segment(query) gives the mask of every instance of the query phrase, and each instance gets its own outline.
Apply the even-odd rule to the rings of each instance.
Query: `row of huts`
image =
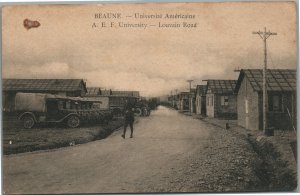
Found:
[[[82,97],[86,99],[99,101],[101,102],[100,109],[106,110],[109,109],[114,109],[120,111],[126,102],[131,101],[135,101],[141,98],[138,91],[120,91],[103,89],[99,87],[87,87],[86,82],[82,79],[2,79],[2,92],[3,112],[10,112],[14,111],[15,105],[15,99],[16,93],[20,92],[27,93],[40,93],[55,94],[68,97]]]
[[[263,69],[241,69],[237,80],[219,80],[207,79],[205,85],[197,85],[197,87],[187,92],[182,92],[168,97],[169,104],[181,111],[187,111],[195,114],[222,119],[236,119],[238,124],[239,125],[252,130],[262,130],[263,126],[263,98],[262,94],[263,90]],[[268,97],[267,112],[268,126],[277,129],[290,129],[295,128],[297,115],[296,110],[296,70],[290,69],[268,69],[266,73],[267,91]]]

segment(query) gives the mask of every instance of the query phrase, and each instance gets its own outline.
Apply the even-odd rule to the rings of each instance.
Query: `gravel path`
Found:
[[[260,181],[254,171],[254,167],[257,163],[258,156],[253,150],[252,146],[243,135],[231,131],[218,128],[214,126],[214,129],[210,129],[210,136],[200,144],[195,146],[187,155],[178,167],[172,167],[169,173],[160,178],[151,178],[141,181],[141,183],[148,183],[148,189],[141,188],[140,191],[163,192],[234,192],[259,191],[257,187]],[[207,124],[209,126],[213,125]]]
[[[250,186],[254,187],[258,180],[253,171],[253,165],[257,156],[253,151],[251,145],[242,136],[207,123],[178,113],[172,110],[160,106],[159,109],[146,118],[141,118],[135,126],[134,139],[128,139],[129,131],[125,140],[121,138],[122,131],[115,132],[106,139],[66,148],[59,149],[47,152],[38,152],[7,156],[3,158],[4,192],[9,193],[69,193],[142,192],[219,192],[251,190]]]

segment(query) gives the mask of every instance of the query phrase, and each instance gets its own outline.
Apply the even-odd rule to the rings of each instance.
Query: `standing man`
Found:
[[[132,108],[127,108],[125,111],[125,115],[124,120],[125,118],[124,131],[122,136],[124,140],[125,138],[126,131],[128,124],[130,127],[131,133],[130,138],[134,137],[133,136],[133,131],[134,115],[133,108],[131,109]]]

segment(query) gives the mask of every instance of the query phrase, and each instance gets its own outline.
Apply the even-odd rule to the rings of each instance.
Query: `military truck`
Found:
[[[24,128],[29,129],[40,123],[62,123],[66,124],[69,128],[75,128],[86,122],[87,123],[97,123],[106,122],[112,119],[113,116],[110,110],[105,111],[98,109],[97,104],[101,104],[101,101],[90,100],[78,97],[68,97],[50,94],[34,93],[17,93],[15,99],[15,109],[18,115],[18,119],[22,121]]]

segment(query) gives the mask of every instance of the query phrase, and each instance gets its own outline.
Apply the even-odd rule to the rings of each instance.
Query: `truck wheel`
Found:
[[[142,114],[142,110],[140,108],[136,108],[134,112],[136,116],[141,116]]]
[[[69,118],[68,116],[67,123],[68,127],[73,128],[79,127],[80,123],[80,120],[78,116],[70,116]]]
[[[25,129],[29,129],[33,127],[35,123],[35,122],[32,116],[25,116],[22,118],[23,122],[23,126]]]

